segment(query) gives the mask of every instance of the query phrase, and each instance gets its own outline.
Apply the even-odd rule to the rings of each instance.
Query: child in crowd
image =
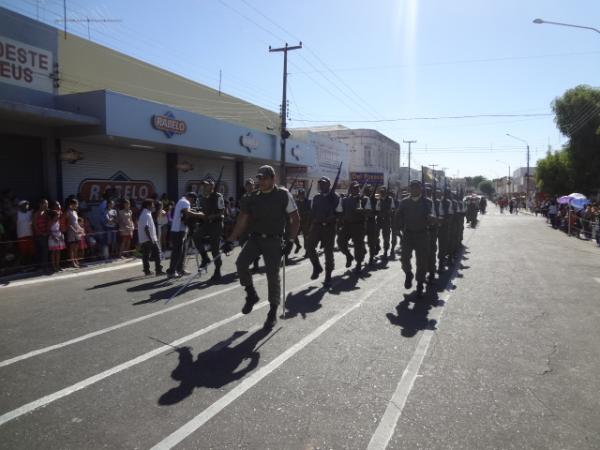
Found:
[[[78,254],[79,259],[81,259],[85,260],[86,253],[86,249],[88,248],[86,237],[85,222],[83,217],[78,217],[78,226],[79,224],[81,230],[79,243]]]
[[[56,210],[50,210],[48,213],[49,227],[48,246],[52,268],[54,272],[61,271],[60,262],[61,251],[65,249],[65,243],[64,236],[60,229],[59,215]]]
[[[118,257],[122,258],[124,257],[123,253],[129,251],[131,247],[131,240],[133,236],[134,226],[132,215],[131,204],[129,200],[124,200],[122,208],[118,213],[118,221],[119,233],[121,240]]]

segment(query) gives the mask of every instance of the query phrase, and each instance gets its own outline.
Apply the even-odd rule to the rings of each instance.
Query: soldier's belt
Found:
[[[427,229],[424,229],[420,230],[402,230],[406,233],[411,234],[416,234],[423,233],[427,232]]]

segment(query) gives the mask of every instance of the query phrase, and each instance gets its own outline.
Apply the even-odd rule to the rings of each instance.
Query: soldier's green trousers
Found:
[[[347,256],[350,252],[348,246],[349,240],[352,239],[354,246],[354,258],[358,263],[362,263],[366,254],[365,243],[365,234],[366,230],[365,223],[361,222],[362,223],[344,223],[342,228],[338,235],[338,247],[341,252]]]
[[[437,226],[433,226],[428,230],[429,238],[429,246],[428,267],[428,271],[430,276],[434,276],[436,271],[436,260],[437,248],[438,234],[438,230]]]
[[[320,266],[319,258],[316,249],[319,242],[322,242],[325,258],[325,270],[331,273],[334,269],[334,251],[335,233],[336,229],[334,223],[328,223],[324,224],[313,222],[306,243],[306,252],[314,268]]]
[[[425,230],[416,232],[406,231],[403,232],[401,247],[401,260],[402,270],[407,274],[412,272],[411,260],[413,251],[415,252],[416,260],[416,271],[415,278],[418,283],[422,283],[425,282],[426,274],[428,269],[429,243],[429,233]]]
[[[271,305],[279,305],[281,294],[280,279],[280,268],[282,260],[282,245],[281,238],[273,237],[264,238],[251,235],[248,239],[237,258],[236,263],[237,272],[240,280],[240,284],[245,287],[252,285],[252,276],[249,267],[261,254],[265,263],[267,281],[268,285],[268,300]]]

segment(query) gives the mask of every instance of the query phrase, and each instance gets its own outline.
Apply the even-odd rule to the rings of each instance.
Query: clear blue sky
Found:
[[[471,119],[405,120],[394,122],[357,122],[367,120],[488,114],[550,114],[552,99],[578,84],[600,85],[600,34],[586,30],[548,25],[536,25],[531,22],[537,17],[553,21],[600,27],[600,2],[596,0],[451,0],[338,0],[181,0],[170,2],[158,0],[67,0],[69,18],[121,19],[119,23],[91,24],[91,38],[95,41],[213,87],[218,87],[219,69],[223,74],[223,91],[277,111],[281,97],[282,54],[268,52],[269,44],[275,47],[303,40],[304,49],[290,53],[289,101],[292,127],[340,123],[350,127],[373,128],[398,141],[416,138],[411,165],[432,164],[448,168],[448,174],[504,176],[508,167],[525,166],[525,145],[504,135],[508,132],[530,142],[533,166],[551,145],[556,150],[566,141],[556,128],[552,117],[492,117]],[[62,0],[0,0],[1,5],[54,24],[62,13]],[[87,25],[70,24],[71,31],[87,37]],[[402,145],[402,166],[407,162],[406,145]]]

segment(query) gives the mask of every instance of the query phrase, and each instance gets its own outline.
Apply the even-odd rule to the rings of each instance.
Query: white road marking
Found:
[[[236,314],[195,332],[171,342],[170,344],[164,345],[130,360],[76,383],[61,390],[38,399],[6,413],[0,416],[0,426],[14,419],[37,409],[85,388],[104,379],[150,359],[184,343],[205,334],[244,316],[241,312]],[[254,305],[254,310],[267,306],[268,302],[264,301]],[[301,289],[316,282],[312,280],[293,289],[295,290]]]
[[[594,278],[596,282],[600,283],[600,278]]]
[[[371,438],[367,450],[385,450],[394,434],[398,421],[402,413],[409,395],[414,385],[415,379],[420,376],[419,371],[425,356],[426,356],[431,340],[434,335],[434,330],[424,330],[413,355],[404,371],[393,395],[389,402],[377,428]],[[443,307],[437,317],[432,317],[439,325],[443,311]],[[447,303],[451,295],[450,293],[442,300]],[[451,284],[450,280],[446,288],[447,292]],[[451,281],[457,269],[450,278]]]
[[[236,284],[212,293],[207,294],[185,302],[177,304],[168,308],[133,319],[93,332],[56,344],[29,352],[0,362],[0,368],[13,364],[17,362],[55,350],[105,334],[118,329],[173,311],[224,293],[241,287],[237,282]],[[305,263],[285,269],[288,271],[294,270],[307,264]],[[266,279],[266,276],[261,276],[258,280]]]
[[[289,359],[316,339],[332,326],[352,311],[359,307],[371,296],[386,283],[381,283],[379,286],[368,291],[359,301],[349,308],[337,314],[281,354],[273,360],[247,377],[238,385],[184,425],[160,442],[155,445],[151,450],[164,450],[172,448],[194,432],[242,395],[278,368]]]
[[[124,268],[134,267],[140,265],[139,261],[132,262],[115,265],[111,265],[110,267],[106,267],[78,272],[59,275],[55,275],[44,277],[39,277],[11,282],[7,282],[7,284],[0,284],[0,288],[4,288],[17,287],[27,285],[36,284],[53,281],[60,281],[68,279],[112,271]]]

